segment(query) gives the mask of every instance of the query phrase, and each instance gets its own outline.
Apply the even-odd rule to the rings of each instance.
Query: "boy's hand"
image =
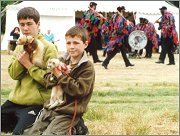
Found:
[[[61,70],[63,74],[67,74],[68,75],[70,73],[71,69],[70,65],[65,65],[67,64],[63,63],[61,65]]]
[[[59,66],[53,69],[53,74],[58,78],[62,75],[61,68],[60,64]]]
[[[33,64],[31,63],[29,54],[25,51],[22,52],[17,55],[17,57],[18,61],[27,69],[31,67]]]

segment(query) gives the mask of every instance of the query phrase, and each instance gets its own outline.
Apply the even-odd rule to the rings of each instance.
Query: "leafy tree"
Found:
[[[1,34],[4,34],[5,32],[6,17],[6,6],[9,5],[14,5],[19,3],[23,1],[10,1],[4,0],[2,1],[1,2]]]

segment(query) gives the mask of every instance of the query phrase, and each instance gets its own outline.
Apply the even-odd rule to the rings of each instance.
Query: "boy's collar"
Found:
[[[82,56],[80,60],[77,65],[79,66],[83,63],[88,61],[88,57],[87,56],[86,51],[84,51]],[[66,60],[70,60],[70,54],[69,56],[68,52],[67,52],[63,54],[62,57],[63,58]]]
[[[85,50],[84,52],[81,59],[80,60],[78,64],[79,67],[82,63],[89,61],[88,60],[88,58]]]

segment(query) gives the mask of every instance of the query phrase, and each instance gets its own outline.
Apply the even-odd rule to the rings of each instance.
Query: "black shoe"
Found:
[[[130,66],[134,66],[134,64],[130,64],[132,63],[128,64],[127,63],[126,67]]]
[[[151,58],[151,56],[146,56],[146,58]]]
[[[107,67],[107,64],[106,66],[103,62],[102,65],[105,69],[109,69]]]
[[[164,64],[164,62],[160,60],[154,63],[160,64],[160,63]]]
[[[94,61],[94,63],[100,62],[98,63],[104,62],[102,61],[98,59],[99,60]]]
[[[169,63],[166,65],[175,65],[175,63]]]
[[[72,129],[72,135],[87,135],[89,132],[87,127],[84,122],[83,118],[81,117],[79,121],[76,126],[75,125]]]
[[[146,58],[148,58],[148,56],[143,57]]]

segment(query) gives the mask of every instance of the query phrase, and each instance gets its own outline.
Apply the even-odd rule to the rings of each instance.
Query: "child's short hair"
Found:
[[[84,44],[88,39],[88,34],[86,29],[79,25],[77,25],[72,27],[66,32],[65,37],[71,36],[69,37],[76,37],[74,36],[80,37]]]
[[[39,22],[40,18],[40,14],[39,13],[35,8],[31,7],[25,7],[21,9],[20,9],[17,14],[17,17],[18,23],[20,19],[29,19],[27,18],[32,19],[33,19],[36,24]]]

